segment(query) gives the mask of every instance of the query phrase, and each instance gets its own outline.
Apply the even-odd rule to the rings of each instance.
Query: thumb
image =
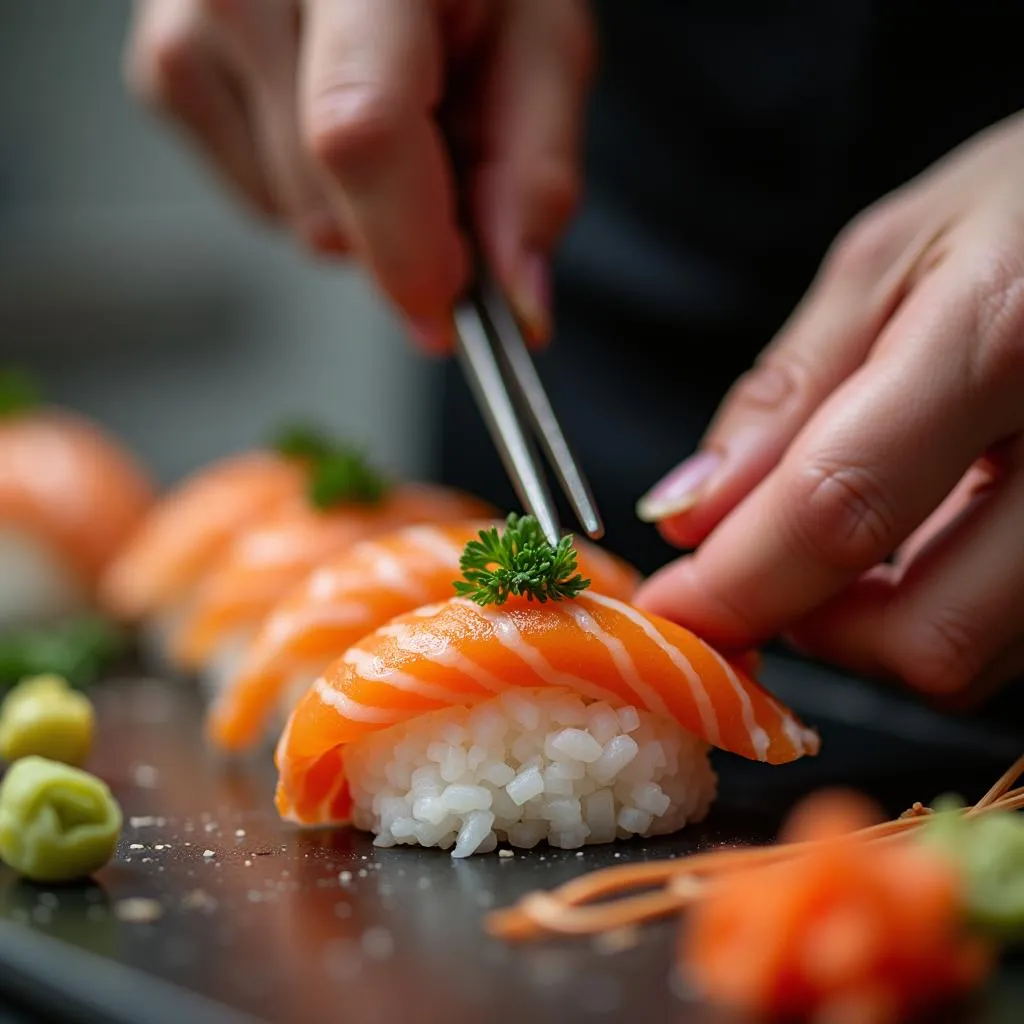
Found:
[[[580,190],[580,145],[584,102],[593,59],[591,27],[585,4],[579,0],[521,0],[509,5],[486,86],[481,157],[473,188],[474,214],[487,257],[534,342],[546,340],[550,327],[548,257],[576,206]]]
[[[640,520],[657,523],[664,538],[680,547],[695,548],[740,501],[770,472],[813,413],[835,388],[863,363],[878,335],[895,308],[915,261],[906,245],[911,239],[906,216],[895,217],[885,207],[856,221],[836,243],[803,301],[751,370],[738,380],[725,398],[702,441],[700,451],[672,470],[636,503]]]

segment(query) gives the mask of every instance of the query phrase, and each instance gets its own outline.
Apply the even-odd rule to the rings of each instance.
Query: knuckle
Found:
[[[130,50],[125,70],[126,80],[133,93],[151,106],[159,108],[169,108],[177,106],[180,99],[190,88],[195,78],[196,40],[190,33],[176,33],[157,38],[145,45],[141,45]]]
[[[343,174],[370,161],[374,161],[391,146],[401,127],[401,112],[381,88],[369,85],[346,84],[333,86],[321,92],[311,101],[304,126],[304,140],[310,157],[319,165],[333,174]]]
[[[794,395],[811,392],[811,370],[798,358],[790,354],[769,351],[757,361],[753,367],[737,379],[728,398],[728,405],[752,409],[774,409],[783,405]]]
[[[200,8],[203,14],[212,22],[230,30],[237,30],[247,26],[254,12],[251,0],[200,0]]]
[[[979,657],[984,628],[970,608],[952,605],[901,630],[898,660],[894,667],[897,674],[912,688],[921,692],[939,695],[957,694],[968,688],[983,667]]]
[[[884,200],[859,214],[842,229],[826,256],[825,264],[826,272],[832,276],[862,278],[877,274],[879,268],[887,266],[899,245],[901,233],[901,222],[896,204],[891,200]]]
[[[896,519],[884,489],[873,473],[862,467],[819,459],[807,465],[797,477],[790,501],[784,506],[790,532],[798,550],[806,551],[830,568],[844,571],[861,570],[871,567],[894,550],[898,541]]]

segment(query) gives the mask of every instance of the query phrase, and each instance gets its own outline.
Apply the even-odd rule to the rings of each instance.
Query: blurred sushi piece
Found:
[[[414,524],[436,524],[488,517],[495,511],[482,500],[456,491],[424,483],[394,483],[379,479],[372,489],[360,491],[338,479],[336,488],[306,493],[240,531],[204,578],[169,650],[174,665],[199,675],[211,695],[216,695],[237,674],[247,649],[276,605],[327,561],[362,541]]]
[[[270,450],[254,450],[228,456],[198,471],[161,499],[142,521],[101,580],[100,597],[104,610],[121,622],[142,627],[144,644],[154,655],[162,651],[192,603],[198,585],[214,561],[225,551],[237,533],[257,519],[301,495],[307,476],[301,460]]]
[[[40,404],[31,381],[14,372],[0,373],[0,631],[16,626],[51,622],[94,606],[101,574],[153,503],[154,489],[138,461],[117,441],[90,420],[69,411]]]

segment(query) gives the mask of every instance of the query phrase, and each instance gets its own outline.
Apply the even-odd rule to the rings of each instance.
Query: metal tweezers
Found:
[[[561,535],[558,514],[528,427],[542,446],[585,534],[596,540],[605,531],[590,488],[568,444],[539,377],[510,306],[490,273],[480,268],[474,283],[455,309],[456,352],[489,431],[525,510],[536,517],[547,540],[555,546]]]

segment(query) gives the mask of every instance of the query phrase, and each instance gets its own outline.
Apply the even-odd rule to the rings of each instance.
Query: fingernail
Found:
[[[415,345],[420,349],[430,355],[445,355],[451,350],[453,342],[453,331],[451,325],[445,321],[437,320],[409,320],[408,329]]]
[[[711,450],[698,453],[684,461],[660,481],[637,502],[636,515],[644,522],[654,522],[688,511],[698,502],[702,490],[724,461],[719,453]]]
[[[512,301],[517,313],[534,341],[547,341],[551,329],[550,314],[550,275],[548,259],[540,253],[530,252],[523,259],[517,282],[512,297]]]

